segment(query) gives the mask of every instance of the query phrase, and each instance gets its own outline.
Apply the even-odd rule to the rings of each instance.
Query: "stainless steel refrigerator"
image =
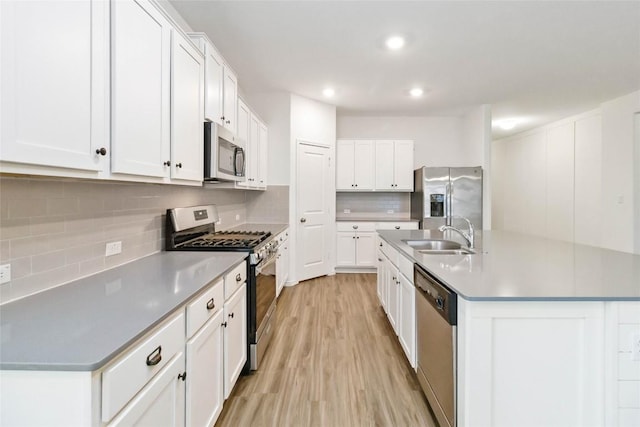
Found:
[[[468,225],[462,220],[450,217],[455,216],[461,216],[470,220],[476,229],[482,229],[482,167],[422,167],[414,171],[414,191],[411,196],[411,208],[412,218],[420,220],[420,229],[435,229],[442,225],[452,225],[459,228],[466,229]]]

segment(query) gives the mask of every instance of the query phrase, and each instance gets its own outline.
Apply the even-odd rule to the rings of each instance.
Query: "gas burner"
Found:
[[[201,236],[182,245],[183,248],[193,247],[202,248],[243,248],[250,249],[255,247],[268,238],[272,234],[269,232],[243,232],[226,231],[222,232],[218,232]]]

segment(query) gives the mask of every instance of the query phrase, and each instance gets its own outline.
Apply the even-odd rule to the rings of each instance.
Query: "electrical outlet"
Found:
[[[238,214],[235,215],[235,220],[238,221],[240,220],[240,215]]]
[[[387,209],[387,214],[393,214],[394,212],[394,210],[392,209],[388,210]]]
[[[118,241],[114,242],[110,242],[106,244],[106,247],[105,256],[110,256],[118,254],[122,252],[122,243],[121,241]]]
[[[632,351],[631,355],[633,361],[640,361],[640,332],[636,332],[632,334],[632,347],[631,345]]]
[[[3,284],[11,281],[11,264],[3,264],[5,265],[0,265],[0,284]]]

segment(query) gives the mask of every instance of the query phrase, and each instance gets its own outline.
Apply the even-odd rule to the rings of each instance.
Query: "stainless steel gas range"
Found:
[[[220,219],[215,205],[167,209],[166,224],[166,251],[242,251],[248,253],[249,261],[247,268],[247,334],[248,356],[244,371],[256,370],[269,344],[274,327],[276,299],[275,261],[277,257],[279,243],[269,231],[215,231],[215,224]]]

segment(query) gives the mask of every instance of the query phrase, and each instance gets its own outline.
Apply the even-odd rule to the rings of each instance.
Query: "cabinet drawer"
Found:
[[[221,277],[202,294],[193,301],[187,305],[186,315],[187,339],[192,336],[205,324],[207,320],[220,310],[224,304],[224,281]]]
[[[139,344],[127,351],[121,358],[102,373],[102,421],[107,422],[122,409],[129,400],[156,374],[161,370],[172,357],[184,348],[185,338],[185,320],[184,311],[180,311],[157,330]]]
[[[384,240],[380,239],[378,248],[384,253],[394,266],[398,266],[398,259],[399,255],[395,248],[394,248]]]
[[[246,281],[247,276],[246,261],[237,266],[230,272],[225,275],[224,280],[224,297],[225,301],[234,294],[237,289]]]
[[[401,273],[413,284],[414,281],[413,276],[413,262],[404,256],[398,253],[398,267]]]
[[[348,222],[338,221],[336,227],[337,231],[375,231],[375,222]]]
[[[418,222],[379,222],[375,224],[377,230],[391,230],[395,229],[400,230],[411,230],[418,229]]]

